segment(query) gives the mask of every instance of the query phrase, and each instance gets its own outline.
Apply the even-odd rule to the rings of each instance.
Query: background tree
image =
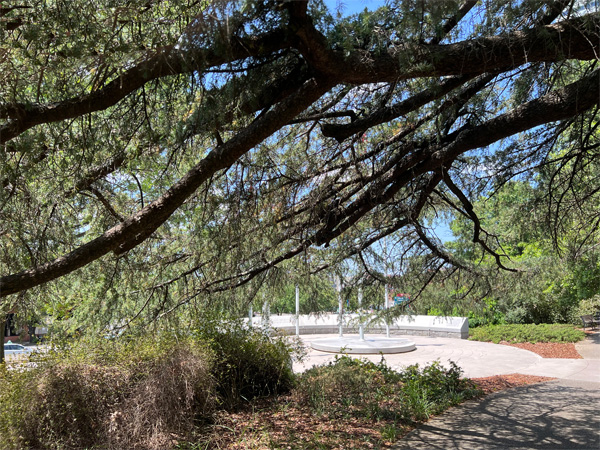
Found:
[[[481,312],[475,324],[481,321],[506,321],[510,323],[541,323],[564,322],[580,323],[577,305],[583,300],[589,300],[600,291],[600,230],[598,224],[598,208],[599,192],[591,180],[597,178],[598,168],[597,158],[584,152],[576,136],[572,135],[568,140],[558,145],[550,158],[530,171],[530,177],[515,177],[486,191],[473,205],[483,228],[493,240],[496,251],[503,253],[511,266],[520,270],[516,274],[498,270],[494,259],[486,256],[472,240],[470,221],[463,216],[457,216],[452,225],[456,240],[449,245],[455,258],[466,259],[479,266],[479,273],[455,276],[440,290],[440,283],[435,283],[425,295],[424,309],[439,307],[446,313],[458,308],[462,314],[474,309],[472,305],[482,298],[487,311]],[[559,178],[564,180],[560,183],[554,182]],[[445,302],[440,297],[448,297]]]
[[[494,237],[486,232],[473,204],[496,185],[545,165],[559,154],[573,175],[597,159],[597,111],[599,100],[599,13],[573,1],[390,2],[378,9],[346,17],[331,13],[320,1],[168,2],[133,2],[117,7],[111,2],[29,1],[24,10],[3,6],[3,15],[20,26],[4,26],[0,40],[0,239],[0,297],[46,298],[66,316],[102,317],[102,322],[151,321],[187,305],[197,308],[248,302],[264,283],[276,284],[285,262],[294,259],[306,273],[319,273],[353,256],[369,265],[368,249],[384,237],[393,235],[420,264],[423,283],[453,266],[474,272],[473,260],[461,261],[441,246],[427,226],[443,211],[456,210],[471,222],[472,240],[501,267],[515,270]],[[569,186],[579,181],[589,189],[581,201],[593,201],[599,180],[548,175],[557,230],[565,226]]]

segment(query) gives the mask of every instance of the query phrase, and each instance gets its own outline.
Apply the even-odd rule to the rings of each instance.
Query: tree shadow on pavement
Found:
[[[445,450],[456,449],[464,450],[507,449],[600,449],[600,416],[597,411],[600,400],[600,384],[588,382],[570,382],[562,380],[553,382],[524,386],[493,394],[481,400],[470,402],[453,409],[423,425],[406,436],[394,449],[441,449]]]

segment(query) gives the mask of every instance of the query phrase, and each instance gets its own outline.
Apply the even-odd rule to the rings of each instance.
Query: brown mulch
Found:
[[[545,358],[579,359],[583,359],[582,358],[577,351],[573,343],[512,343],[502,341],[499,343],[519,348],[533,352]]]
[[[278,407],[267,401],[258,402],[249,410],[221,414],[211,437],[213,448],[232,450],[261,450],[269,448],[298,449],[328,448],[334,450],[369,449],[387,449],[393,446],[393,440],[400,439],[414,427],[408,425],[398,426],[396,438],[387,442],[382,435],[382,428],[387,424],[385,420],[376,422],[367,418],[361,419],[349,417],[341,418],[314,415],[307,409],[300,407],[288,396],[283,396],[278,399]],[[517,374],[503,375],[471,379],[485,395],[520,386],[550,381],[556,378]],[[293,447],[287,444],[294,442]]]
[[[515,374],[503,375],[472,379],[477,385],[486,394],[524,385],[554,380],[556,378],[529,375]],[[501,344],[519,348],[533,352],[545,358],[582,359],[575,347],[573,343],[510,343],[502,340]]]
[[[479,378],[474,378],[472,379],[481,390],[486,394],[496,392],[515,387],[531,384],[549,381],[556,379],[548,377],[528,375],[518,374],[509,374],[507,375],[501,375]]]

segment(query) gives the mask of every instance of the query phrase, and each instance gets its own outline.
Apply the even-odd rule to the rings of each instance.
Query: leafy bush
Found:
[[[378,364],[365,360],[360,360],[342,356],[327,365],[312,368],[301,376],[294,391],[295,398],[302,404],[306,404],[317,413],[335,416],[345,416],[366,417],[374,420],[389,419],[410,423],[425,420],[431,415],[479,394],[472,383],[461,377],[461,371],[452,361],[449,369],[444,368],[438,361],[421,369],[418,365],[410,366],[402,372],[397,372],[389,368],[383,360]]]
[[[507,324],[523,324],[528,322],[530,316],[528,310],[524,307],[520,306],[516,306],[511,309],[507,310],[505,314],[505,320]]]
[[[386,366],[384,362],[376,364],[366,360],[358,360],[346,356],[338,357],[327,365],[314,367],[306,372],[300,377],[295,391],[295,395],[301,403],[307,404],[315,411],[319,413],[336,410],[346,411],[350,408],[358,408],[370,415],[373,411],[368,410],[382,399],[393,394],[393,385],[399,382],[398,375]]]
[[[217,389],[221,405],[226,408],[233,408],[256,397],[272,395],[287,392],[292,387],[294,379],[291,356],[294,350],[289,342],[281,338],[272,338],[262,330],[244,327],[241,323],[233,322],[226,324],[222,322],[207,322],[203,327],[196,330],[196,338],[207,343],[216,356],[213,372],[217,383]]]
[[[559,324],[508,324],[506,325],[495,325],[478,327],[470,331],[470,340],[482,341],[498,343],[501,341],[505,341],[513,343],[519,343],[528,342],[532,343],[541,342],[577,342],[585,338],[585,334],[581,331],[576,329],[571,325]]]
[[[571,318],[570,318],[572,323],[581,326],[582,322],[580,316],[585,315],[593,315],[600,312],[600,294],[599,294],[587,299],[581,300],[577,308],[574,309]]]

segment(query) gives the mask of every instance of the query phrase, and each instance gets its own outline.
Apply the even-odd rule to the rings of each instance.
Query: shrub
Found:
[[[498,343],[504,341],[515,343],[519,343],[528,342],[532,343],[541,342],[577,342],[585,338],[585,334],[581,331],[576,329],[571,325],[559,324],[510,324],[506,325],[495,325],[478,327],[470,331],[470,340],[482,341]]]
[[[483,299],[482,303],[477,310],[470,310],[468,313],[469,328],[474,328],[479,326],[504,323],[505,320],[504,315],[499,309],[498,301],[489,297]]]
[[[518,306],[508,310],[505,315],[505,320],[507,324],[522,324],[526,323],[529,319],[529,314],[526,308]]]
[[[327,365],[312,368],[301,376],[294,391],[294,396],[299,403],[307,405],[317,413],[338,416],[358,416],[370,418],[374,420],[389,419],[396,421],[412,422],[426,420],[430,415],[441,411],[466,399],[476,396],[479,392],[471,382],[461,377],[462,372],[454,363],[450,363],[450,368],[446,369],[438,361],[421,369],[417,365],[408,367],[403,372],[397,372],[389,368],[383,360],[378,364],[365,360],[360,360],[344,356]]]
[[[204,327],[192,338],[173,335],[152,336],[153,341],[120,339],[89,342],[83,340],[37,357],[32,366],[23,371],[9,370],[0,365],[0,404],[11,413],[0,415],[0,441],[2,449],[21,448],[51,449],[100,447],[104,449],[142,448],[159,449],[172,447],[174,437],[184,441],[204,422],[211,420],[217,406],[233,407],[251,398],[284,392],[292,386],[291,346],[281,339],[274,339],[259,331],[245,329],[237,324],[215,326],[216,322]]]
[[[600,293],[590,298],[586,299],[580,301],[578,307],[574,309],[570,318],[570,321],[574,324],[581,326],[582,322],[580,316],[585,315],[593,315],[600,312]]]
[[[216,398],[211,358],[207,353],[192,351],[188,348],[178,348],[160,358],[140,367],[135,375],[141,378],[128,389],[126,397],[113,409],[107,424],[110,441],[117,448],[131,448],[142,442],[146,448],[164,449],[171,443],[174,435],[185,436],[200,421],[205,421],[210,419],[215,408]]]
[[[392,394],[393,389],[392,385],[399,382],[397,374],[387,367],[384,362],[376,364],[366,360],[353,359],[347,356],[336,357],[335,361],[323,366],[313,367],[302,375],[295,390],[295,395],[300,402],[309,406],[316,412],[321,413],[339,408],[346,409],[350,407],[367,408],[378,401],[384,396]]]
[[[242,323],[234,322],[226,324],[222,322],[208,322],[194,332],[198,339],[207,343],[215,355],[213,373],[216,380],[220,404],[227,409],[238,407],[242,403],[261,396],[275,395],[289,391],[293,384],[294,378],[291,355],[295,352],[290,343],[282,338],[271,337],[262,330],[244,327]]]
[[[449,360],[449,368],[444,367],[437,361],[421,368],[417,365],[410,366],[400,373],[400,377],[405,395],[405,400],[411,407],[412,418],[419,421],[428,419],[431,414],[436,414],[467,399],[472,398],[480,394],[472,382],[462,377],[462,370],[453,362]]]

